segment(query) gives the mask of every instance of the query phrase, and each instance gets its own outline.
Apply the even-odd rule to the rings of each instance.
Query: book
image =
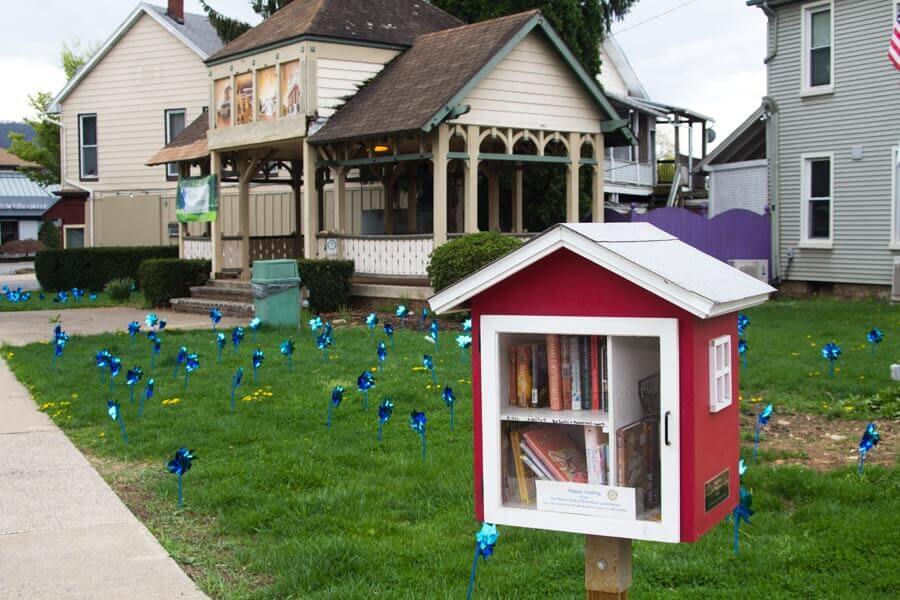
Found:
[[[531,372],[532,364],[532,349],[530,345],[520,345],[516,347],[517,360],[516,381],[517,394],[516,392],[516,405],[520,407],[527,408],[530,404],[532,385],[532,376]]]
[[[580,342],[580,366],[581,384],[580,388],[581,394],[581,408],[584,410],[591,410],[591,405],[592,392],[591,383],[592,376],[591,369],[591,360],[590,345],[592,336],[582,336]]]
[[[510,444],[513,456],[517,482],[518,482],[519,500],[522,504],[531,504],[530,489],[525,477],[525,464],[522,459],[522,455],[520,447],[521,440],[520,431],[516,430],[510,432]]]
[[[547,348],[545,343],[536,343],[531,346],[532,363],[531,368],[532,382],[532,386],[530,398],[530,406],[533,408],[542,408],[548,406],[549,402],[548,371]]]
[[[551,410],[558,411],[563,410],[563,406],[561,386],[560,359],[560,335],[546,335],[547,358],[548,368],[549,404]]]
[[[517,391],[516,375],[517,371],[516,366],[516,347],[511,345],[508,349],[508,402],[512,407],[517,405],[516,397]]]
[[[547,480],[553,480],[553,475],[552,474],[529,446],[524,441],[520,443],[520,449],[522,452],[523,461],[533,466],[533,472],[541,478]]]
[[[607,482],[604,435],[601,427],[597,426],[587,425],[584,429],[585,448],[588,482],[592,484],[606,484]]]
[[[562,410],[573,410],[571,399],[572,397],[572,367],[570,357],[570,349],[569,336],[560,336],[560,373],[562,404]]]
[[[608,343],[607,338],[603,337],[600,342],[599,353],[600,364],[601,410],[607,412],[609,411],[608,358]]]
[[[617,453],[617,485],[636,489],[637,508],[639,514],[644,511],[648,470],[652,468],[648,456],[648,439],[644,420],[640,420],[619,428],[616,433]]]
[[[591,408],[597,411],[601,410],[600,401],[599,348],[599,338],[596,336],[591,336],[590,341],[590,354],[591,376]]]
[[[568,336],[569,358],[570,364],[571,386],[571,410],[582,410],[581,359],[581,338],[578,336]]]
[[[557,425],[536,425],[521,430],[521,437],[556,481],[566,481],[582,483],[587,483],[588,479],[584,452],[567,433],[565,429]]]
[[[658,416],[643,419],[645,437],[646,437],[645,455],[648,463],[644,479],[644,512],[652,512],[658,510],[660,503],[660,465],[659,442],[659,427]]]

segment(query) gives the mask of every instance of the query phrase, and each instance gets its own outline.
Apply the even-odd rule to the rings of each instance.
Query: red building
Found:
[[[560,224],[515,251],[430,298],[436,314],[467,308],[472,316],[473,396],[476,518],[493,523],[615,537],[673,542],[694,541],[730,513],[737,501],[739,445],[737,311],[765,302],[774,289],[652,226],[629,224]]]

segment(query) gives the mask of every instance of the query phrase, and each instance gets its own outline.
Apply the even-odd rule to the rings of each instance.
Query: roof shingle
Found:
[[[207,143],[207,134],[209,126],[209,114],[204,112],[190,124],[169,143],[146,162],[146,166],[154,166],[178,161],[195,160],[206,157],[209,153]]]

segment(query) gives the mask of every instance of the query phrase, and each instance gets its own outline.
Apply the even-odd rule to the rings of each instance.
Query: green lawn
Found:
[[[139,307],[143,305],[143,295],[139,293],[132,294],[131,299],[125,302],[114,301],[104,292],[97,293],[95,299],[90,299],[89,294],[78,300],[74,300],[70,296],[66,302],[53,301],[57,298],[56,293],[44,292],[44,299],[40,298],[41,291],[33,291],[30,298],[26,301],[12,302],[8,300],[4,294],[0,294],[0,312],[48,310],[47,311],[82,308],[97,308],[115,306],[132,306]]]
[[[277,348],[287,331],[262,331],[255,345],[248,336],[237,355],[226,349],[224,365],[216,366],[212,332],[163,332],[163,353],[155,371],[157,394],[140,421],[128,400],[123,371],[115,393],[122,403],[130,442],[124,446],[116,426],[106,415],[106,389],[93,365],[94,352],[105,347],[122,358],[124,368],[149,364],[148,343],[142,336],[132,349],[128,335],[72,338],[54,376],[49,376],[51,348],[47,343],[4,349],[4,356],[38,402],[95,463],[133,509],[209,595],[227,598],[463,598],[477,525],[472,515],[471,391],[469,365],[461,361],[451,332],[444,332],[435,361],[439,382],[452,384],[457,396],[456,431],[449,431],[449,414],[427,373],[417,369],[423,353],[435,350],[419,332],[397,331],[397,352],[391,352],[365,412],[354,384],[359,372],[376,364],[374,344],[364,328],[337,329],[331,359],[326,365],[307,331],[293,335],[298,345],[291,374]],[[745,531],[740,559],[731,554],[731,527],[726,522],[696,545],[636,544],[633,595],[637,598],[807,598],[888,597],[896,588],[896,535],[889,523],[900,510],[900,471],[870,467],[861,481],[851,468],[820,475],[804,468],[773,466],[765,454],[746,476],[757,513]],[[495,558],[479,567],[478,598],[583,598],[583,537],[503,527]],[[791,338],[794,305],[779,304],[752,312],[750,372],[761,382],[744,393],[778,395],[794,407],[814,406],[817,399],[803,398],[804,387],[829,385],[820,379],[784,377],[786,392],[774,387],[783,375],[772,369],[766,388],[763,364],[782,333]],[[849,304],[840,314],[827,303],[811,303],[819,317],[841,314],[841,330],[806,316],[815,342],[856,329],[847,313],[889,313],[885,305]],[[175,477],[164,472],[164,464],[181,444],[193,448],[199,458],[185,480],[186,508],[177,510]],[[200,353],[202,365],[185,393],[182,376],[172,379],[173,355],[180,344]],[[428,414],[428,458],[422,462],[418,438],[407,422],[414,407]],[[392,398],[396,406],[380,447],[376,444],[377,404],[384,395]],[[349,389],[329,431],[324,427],[330,391],[337,384]],[[229,378],[240,363],[246,371],[236,413],[229,412]],[[251,383],[250,354],[258,344],[267,353],[257,386]],[[887,336],[878,361],[896,351],[896,325],[881,325]],[[844,378],[857,356],[849,352]],[[813,357],[796,360],[821,367]]]

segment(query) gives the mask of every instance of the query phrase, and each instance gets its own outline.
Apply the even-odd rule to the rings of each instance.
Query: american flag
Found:
[[[893,28],[892,37],[889,50],[889,57],[891,61],[898,70],[900,70],[900,15],[899,13]]]

